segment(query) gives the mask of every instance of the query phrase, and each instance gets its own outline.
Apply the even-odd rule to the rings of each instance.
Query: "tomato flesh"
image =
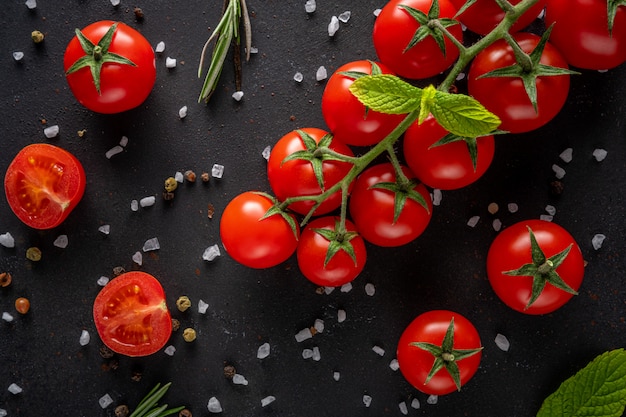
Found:
[[[105,286],[95,299],[93,311],[95,325],[102,340],[112,351],[129,356],[145,356],[156,352],[162,348],[170,337],[172,326],[171,317],[166,304],[164,291],[158,280],[149,274],[137,270],[120,275]]]
[[[10,207],[20,220],[29,226],[38,229],[49,229],[57,226],[62,223],[81,199],[84,193],[86,182],[85,172],[80,162],[70,153],[58,147],[48,144],[33,144],[25,147],[18,153],[7,169],[4,184],[6,197]]]

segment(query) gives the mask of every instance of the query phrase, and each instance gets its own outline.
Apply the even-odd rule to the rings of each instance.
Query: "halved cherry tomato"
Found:
[[[56,227],[63,222],[80,201],[84,193],[86,182],[85,172],[81,164],[75,156],[63,149],[53,145],[41,143],[29,145],[23,148],[16,156],[8,167],[4,181],[5,194],[10,207],[20,220],[29,226],[38,229],[48,229]]]
[[[133,271],[122,274],[111,280],[100,292],[96,297],[93,307],[93,315],[96,328],[104,344],[115,352],[132,357],[150,355],[160,350],[169,340],[172,330],[172,320],[166,302],[164,290],[158,280],[150,274],[139,271]]]

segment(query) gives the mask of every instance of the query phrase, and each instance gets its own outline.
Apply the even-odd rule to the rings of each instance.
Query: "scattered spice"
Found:
[[[184,409],[179,412],[179,417],[192,417],[192,415],[191,411],[187,409]]]
[[[236,374],[236,370],[234,366],[230,365],[226,365],[224,368],[223,373],[224,371],[224,376],[228,379],[232,379]]]
[[[177,299],[176,304],[179,311],[183,312],[190,308],[192,304],[191,301],[188,296],[181,296]]]
[[[35,30],[31,32],[31,37],[34,43],[38,44],[39,43],[43,42],[45,36],[44,35],[41,31],[37,30]]]
[[[174,177],[170,177],[166,179],[164,185],[166,192],[170,193],[177,189],[178,183]]]
[[[12,281],[12,277],[10,273],[6,272],[2,272],[1,274],[0,272],[0,287],[6,287],[10,285]]]
[[[187,342],[193,342],[196,338],[197,337],[196,332],[193,328],[186,328],[183,332],[183,339]]]
[[[212,219],[215,213],[215,206],[214,208],[213,204],[210,203],[208,204],[207,213],[207,217],[210,219]]]
[[[180,327],[180,321],[176,319],[172,319],[172,331],[178,331]]]
[[[134,13],[137,20],[140,21],[144,19],[144,13],[142,9],[138,7],[135,7],[134,9]]]
[[[102,345],[99,350],[100,355],[102,358],[107,359],[111,358],[116,354],[112,350],[105,345]]]
[[[20,297],[15,300],[15,309],[21,314],[27,314],[30,308],[30,302],[27,298],[23,297]]]
[[[174,199],[175,195],[174,193],[165,191],[164,193],[163,191],[163,199],[166,201],[170,201]]]
[[[30,260],[35,262],[40,261],[42,257],[42,253],[40,249],[36,247],[31,247],[27,249],[26,254],[26,258]]]
[[[564,186],[563,182],[558,180],[555,180],[550,183],[550,191],[552,195],[558,196],[562,194],[564,190]]]
[[[184,174],[184,177],[186,181],[193,183],[196,181],[196,176],[195,172],[191,170],[187,170]]]
[[[125,267],[119,266],[113,268],[113,274],[114,276],[118,276],[126,272],[124,268]]]
[[[139,382],[142,378],[142,372],[137,370],[132,371],[131,380],[135,382]]]
[[[203,172],[201,175],[201,180],[206,183],[207,182],[209,182],[210,178],[210,174],[207,172]]]
[[[124,405],[120,405],[116,407],[114,411],[116,417],[126,417],[128,416],[130,412],[128,406]]]
[[[80,138],[84,137],[84,135],[85,135],[87,131],[86,129],[82,129],[82,130],[77,131],[77,133]]]
[[[497,213],[499,209],[499,207],[497,203],[493,202],[488,205],[488,212],[493,215]]]

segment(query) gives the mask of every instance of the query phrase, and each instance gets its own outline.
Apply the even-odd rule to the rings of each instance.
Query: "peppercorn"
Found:
[[[228,379],[232,379],[236,373],[236,370],[234,366],[230,365],[226,365],[223,370],[224,374],[224,376]]]
[[[15,309],[21,314],[25,314],[29,311],[30,307],[30,302],[27,298],[23,297],[20,297],[15,300]]]
[[[187,409],[184,409],[179,412],[179,417],[192,417],[192,415],[191,411]]]
[[[116,417],[127,417],[129,414],[129,410],[128,406],[124,405],[120,405],[116,407],[114,411]]]
[[[192,183],[196,181],[196,176],[195,172],[191,170],[187,170],[184,174],[184,178],[189,182],[193,182]]]
[[[1,274],[0,272],[0,287],[6,287],[10,285],[12,281],[12,277],[10,273],[6,272],[2,272]]]
[[[183,332],[183,337],[186,342],[191,342],[195,340],[196,338],[196,331],[192,328],[186,328]]]
[[[169,177],[165,180],[165,184],[164,184],[166,192],[172,192],[177,189],[178,183],[174,177]]]
[[[38,30],[35,30],[31,32],[31,37],[34,43],[41,43],[44,39],[44,34]]]
[[[163,191],[163,199],[166,201],[170,201],[174,199],[175,195],[174,193],[165,191],[164,193]]]
[[[210,181],[210,174],[207,172],[203,172],[201,175],[201,180],[206,183]]]
[[[172,331],[178,331],[180,327],[180,321],[176,319],[172,319]]]
[[[137,20],[139,21],[143,20],[144,16],[144,13],[142,9],[138,7],[135,7],[134,9],[134,13]]]
[[[26,258],[30,260],[35,262],[40,261],[42,257],[42,253],[40,249],[36,247],[31,247],[27,249],[26,254]]]

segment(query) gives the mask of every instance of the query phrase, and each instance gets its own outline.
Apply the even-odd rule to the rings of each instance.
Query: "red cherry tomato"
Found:
[[[347,63],[337,69],[328,80],[322,98],[322,112],[326,123],[336,140],[349,145],[360,146],[367,146],[376,144],[388,135],[403,119],[405,115],[384,114],[371,110],[367,110],[363,104],[350,92],[349,88],[359,74],[371,75],[376,74],[394,74],[391,70],[383,64],[364,60]]]
[[[544,314],[552,312],[559,308],[572,298],[573,294],[555,286],[550,281],[546,282],[535,301],[528,305],[533,293],[533,276],[527,270],[526,275],[511,275],[504,272],[517,270],[525,265],[533,264],[533,258],[531,254],[531,240],[529,228],[533,233],[540,248],[548,260],[565,250],[571,245],[571,249],[560,265],[545,269],[546,274],[554,272],[573,290],[577,291],[582,282],[584,273],[584,261],[579,247],[573,237],[562,227],[554,223],[541,220],[529,220],[517,223],[505,229],[494,239],[489,250],[487,258],[487,273],[491,286],[504,303],[515,310],[528,314]]]
[[[267,268],[278,265],[289,258],[296,250],[299,234],[299,227],[294,215],[284,214],[294,222],[290,224],[282,214],[275,214],[264,218],[269,209],[273,207],[274,203],[269,197],[263,194],[249,191],[238,195],[228,203],[222,214],[220,225],[220,232],[222,243],[227,252],[235,261],[252,268]]]
[[[433,30],[422,24],[412,16],[403,6],[421,11],[426,17],[432,6],[432,0],[391,0],[382,9],[374,24],[373,33],[373,41],[376,52],[381,62],[389,67],[394,72],[400,76],[412,79],[422,79],[432,77],[444,71],[451,66],[458,57],[460,50],[439,30]],[[438,0],[440,11],[436,18],[447,18],[452,19],[458,11],[449,0]],[[434,37],[429,35],[414,45],[409,46],[417,30],[432,32],[443,40],[445,47],[445,54],[440,48]],[[463,32],[460,24],[455,24],[446,28],[453,36],[461,42],[463,41]]]
[[[10,207],[19,219],[27,225],[36,229],[48,229],[53,228],[61,224],[80,201],[84,193],[86,182],[86,178],[84,170],[77,158],[67,151],[56,146],[42,143],[29,145],[23,148],[16,156],[8,167],[4,181],[5,194]]]
[[[78,101],[90,110],[101,113],[119,113],[139,106],[148,96],[152,89],[156,79],[155,55],[151,45],[139,32],[124,23],[109,21],[98,21],[84,28],[81,32],[92,45],[86,52],[77,36],[73,37],[67,46],[64,57],[64,67],[69,86]],[[88,65],[76,69],[76,65],[84,62],[90,58],[93,66],[101,68],[100,75],[95,77],[99,80],[99,87]],[[116,24],[108,49],[98,52],[98,47],[102,47],[108,38],[104,35]]]
[[[457,189],[471,184],[484,174],[492,162],[495,149],[495,141],[493,135],[484,136],[473,139],[462,139],[457,137],[455,141],[449,143],[435,145],[450,134],[430,115],[422,124],[414,123],[405,132],[403,146],[406,163],[419,180],[429,187],[445,190]],[[469,148],[475,149],[475,167]]]
[[[151,275],[140,271],[132,271],[120,275],[109,282],[97,295],[93,307],[93,315],[96,328],[104,344],[115,352],[129,356],[144,356],[152,354],[163,348],[169,339],[172,331],[172,320],[166,304],[165,294],[161,285],[157,279]]]
[[[618,6],[613,22],[612,31],[609,33],[607,0],[548,0],[545,20],[547,25],[555,23],[550,40],[559,50],[570,65],[583,69],[602,70],[614,68],[626,61],[626,7],[622,5]]]
[[[464,385],[472,378],[479,366],[482,353],[480,337],[476,329],[468,319],[457,313],[445,310],[433,310],[420,315],[411,322],[404,331],[399,340],[397,350],[397,358],[401,373],[410,384],[422,392],[431,395],[444,395],[455,391],[459,388],[445,365],[428,380],[428,376],[432,369],[436,358],[431,352],[415,345],[415,343],[426,343],[441,347],[445,347],[444,339],[452,321],[453,323],[453,339],[451,345],[452,349],[442,349],[446,353],[456,357],[441,355],[450,362],[449,366],[456,366],[458,370],[460,387]],[[461,354],[456,354],[455,350],[469,350],[474,353],[466,357]]]
[[[366,249],[363,239],[359,236],[353,223],[346,219],[344,235],[336,234],[339,217],[325,216],[314,220],[307,224],[301,235],[297,250],[297,259],[300,270],[305,277],[317,285],[331,287],[341,286],[355,279],[363,270],[366,260]]]
[[[413,193],[417,193],[426,205],[424,206],[414,199],[407,197],[398,218],[394,221],[394,211],[396,200],[396,194],[401,198],[403,193],[406,197],[406,191],[395,192],[388,189],[379,187],[386,184],[392,186],[396,183],[396,176],[392,163],[382,163],[368,168],[362,172],[355,182],[349,201],[349,211],[358,231],[364,239],[376,245],[389,247],[407,244],[417,238],[426,228],[432,216],[432,202],[428,191],[424,185],[415,181],[415,175],[406,167],[402,167],[402,171],[407,178],[414,181],[406,187]]]
[[[512,133],[519,133],[534,130],[546,124],[556,116],[564,105],[569,91],[570,81],[570,75],[539,76],[536,80],[537,98],[537,111],[533,106],[520,77],[479,77],[496,69],[510,66],[516,63],[513,51],[504,39],[494,43],[479,53],[470,66],[468,78],[468,92],[489,110],[498,116],[502,122],[499,128]],[[540,60],[541,64],[568,69],[567,63],[558,50],[548,42],[545,46]],[[539,36],[529,33],[518,33],[513,36],[524,52],[529,53],[534,50],[540,40]]]
[[[269,183],[277,198],[282,201],[290,197],[317,195],[334,185],[346,176],[352,167],[351,163],[337,160],[327,154],[319,153],[322,147],[349,157],[354,156],[352,150],[346,145],[331,138],[328,132],[317,128],[304,128],[289,132],[280,139],[271,150],[267,168],[267,172]],[[314,214],[319,215],[327,213],[339,207],[341,203],[341,192],[337,191],[331,195],[317,207]],[[313,206],[314,202],[307,200],[293,203],[289,205],[290,209],[301,214],[307,214]],[[323,188],[320,187],[320,182],[316,174],[314,164],[320,164]],[[304,154],[303,159],[284,160],[297,153]]]
[[[505,17],[505,11],[493,0],[478,0],[457,17],[468,29],[481,35],[486,35],[498,25]],[[546,4],[546,0],[540,0],[521,16],[511,27],[510,33],[517,32],[527,27],[537,18],[544,8]],[[455,7],[460,10],[462,6],[466,3],[466,0],[451,0]],[[508,0],[512,5],[516,5],[523,0]]]

